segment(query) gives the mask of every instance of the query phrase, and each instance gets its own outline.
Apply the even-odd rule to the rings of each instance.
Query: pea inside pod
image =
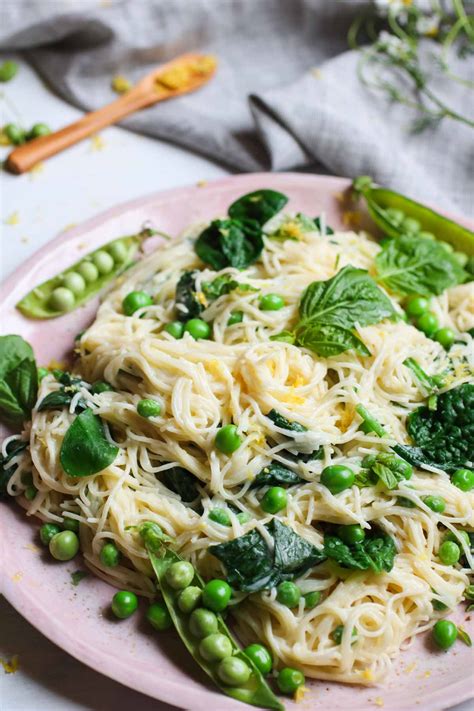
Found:
[[[173,577],[171,569],[176,570],[175,565],[185,563],[175,552],[163,545],[157,552],[155,545],[148,545],[145,534],[144,538],[148,554],[159,583],[160,590],[176,629],[181,639],[194,659],[224,693],[240,701],[260,707],[283,711],[283,707],[268,685],[251,658],[240,649],[219,613],[203,608],[194,609],[194,605],[189,608],[182,605],[183,596],[188,589],[192,589],[194,594],[199,590],[204,591],[205,584],[196,571],[185,590],[171,586],[168,581]],[[212,619],[213,623],[208,630],[196,629],[196,619],[199,615],[203,617],[205,612]]]
[[[456,250],[468,256],[474,255],[474,232],[424,205],[394,191],[375,185],[369,176],[360,176],[353,181],[353,189],[355,194],[363,197],[366,203],[369,214],[377,225],[388,237],[396,238],[403,234],[407,234],[411,236],[430,237],[449,244]]]
[[[130,265],[142,241],[155,232],[147,228],[135,235],[119,238],[88,254],[67,269],[36,287],[25,296],[16,306],[25,316],[36,319],[55,318],[73,310],[88,301]]]

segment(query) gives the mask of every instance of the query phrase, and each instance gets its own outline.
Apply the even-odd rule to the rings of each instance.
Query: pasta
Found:
[[[406,419],[426,398],[404,360],[414,357],[428,374],[447,372],[445,390],[469,381],[473,373],[472,337],[465,332],[449,352],[404,320],[386,320],[356,329],[370,356],[351,350],[326,358],[284,340],[270,340],[294,325],[303,289],[313,281],[328,280],[348,264],[374,273],[374,259],[380,248],[366,233],[337,232],[330,237],[313,230],[300,235],[298,240],[265,238],[261,260],[241,271],[228,266],[218,272],[203,267],[191,244],[203,226],[196,226],[177,241],[156,250],[119,278],[100,306],[95,321],[77,340],[74,373],[84,378],[68,409],[34,411],[29,436],[31,461],[23,457],[8,486],[11,494],[22,493],[22,474],[31,467],[38,495],[26,505],[30,514],[55,523],[66,515],[81,522],[81,545],[86,563],[95,574],[115,585],[152,598],[155,591],[149,562],[135,529],[143,521],[155,521],[174,541],[174,547],[205,576],[226,576],[223,564],[211,553],[213,545],[235,539],[257,527],[264,537],[271,516],[260,508],[261,490],[250,487],[256,476],[271,462],[281,462],[304,480],[288,489],[288,504],[277,518],[320,549],[327,525],[359,524],[367,532],[378,528],[392,537],[398,551],[391,571],[347,570],[328,560],[307,570],[297,581],[302,593],[321,591],[322,602],[308,610],[303,596],[292,610],[277,601],[275,588],[249,594],[235,592],[232,609],[238,635],[244,642],[263,641],[280,664],[295,665],[310,677],[362,684],[383,680],[400,649],[415,635],[431,627],[441,614],[432,605],[438,600],[451,608],[460,602],[468,582],[468,569],[443,565],[436,556],[442,536],[439,525],[451,530],[474,528],[474,493],[460,491],[443,471],[419,470],[390,490],[372,483],[333,494],[321,481],[321,473],[328,464],[345,464],[358,471],[365,456],[386,449],[392,442],[408,442]],[[75,479],[65,475],[60,463],[60,447],[80,400],[90,403],[105,425],[107,438],[120,448],[112,465],[93,476]],[[196,290],[204,308],[202,319],[213,324],[213,340],[194,340],[189,333],[176,340],[162,326],[176,318],[175,291],[181,274],[196,269]],[[441,323],[463,333],[473,327],[472,288],[464,283],[433,299],[432,308]],[[178,465],[197,479],[201,509],[192,506],[164,484],[164,475]],[[216,450],[215,438],[221,425],[236,423],[242,444],[230,457]],[[375,433],[363,433],[355,407],[362,402],[390,432],[383,442]],[[251,288],[232,290],[212,300],[206,298],[203,285],[224,274]],[[124,297],[133,290],[146,290],[154,303],[126,317],[121,309]],[[123,554],[121,565],[107,569],[100,560],[101,545],[112,539]],[[288,445],[288,433],[266,415],[273,410],[303,427]],[[137,403],[145,397],[160,401],[161,415],[147,419],[137,413]],[[261,294],[278,293],[284,300],[283,309],[264,311],[258,307]],[[42,380],[37,403],[60,387],[52,374]],[[435,514],[423,500],[435,494],[445,499],[445,511]],[[215,508],[227,509],[230,526],[220,525],[209,516]],[[87,384],[101,379],[114,388],[95,394]],[[293,454],[320,451],[321,458],[288,459],[288,448]],[[339,644],[334,640],[334,630],[343,624],[345,631]],[[462,548],[469,567],[474,562],[465,541]],[[242,319],[228,327],[230,316],[241,311]]]

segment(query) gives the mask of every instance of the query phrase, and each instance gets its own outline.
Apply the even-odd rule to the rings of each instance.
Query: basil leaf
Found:
[[[0,420],[8,425],[21,425],[23,421],[29,419],[33,407],[36,401],[38,385],[37,369],[34,354],[31,346],[18,335],[8,335],[0,337]]]
[[[21,440],[11,440],[6,447],[6,456],[0,455],[0,500],[7,497],[7,486],[10,479],[16,469],[16,466],[10,464],[11,460],[28,447],[28,443]]]
[[[366,326],[394,316],[395,312],[389,299],[378,287],[366,271],[348,265],[327,281],[314,282],[307,287],[303,294],[299,308],[300,320],[295,329],[296,342],[324,357],[337,354],[349,349],[353,349],[366,356],[370,352],[354,332],[355,323]]]
[[[228,219],[224,220],[214,220],[198,237],[195,244],[195,250],[198,256],[207,264],[217,271],[229,266],[239,269],[244,269],[255,261],[260,255],[263,248],[263,240],[260,226],[255,222],[248,221],[242,222],[235,220]]]
[[[380,533],[371,537],[367,537],[364,541],[349,546],[338,537],[333,535],[327,534],[324,539],[324,552],[327,557],[334,560],[343,567],[352,569],[369,570],[379,573],[384,570],[388,572],[392,570],[396,553],[396,548],[393,539],[387,534]]]
[[[74,390],[69,392],[62,389],[57,391],[52,392],[45,396],[36,410],[41,411],[61,409],[64,407],[69,406],[76,391]],[[82,397],[77,403],[75,410],[76,414],[77,414],[87,408],[87,404]]]
[[[448,288],[465,281],[467,274],[453,255],[445,250],[441,243],[434,240],[412,237],[405,235],[388,241],[376,257],[375,262],[379,281],[392,291],[398,294],[405,295],[413,294],[427,296],[438,295]]]
[[[286,486],[284,485],[293,486],[303,482],[304,480],[292,470],[286,467],[278,461],[272,461],[269,465],[263,468],[253,481],[250,488],[256,488],[273,485]]]
[[[288,202],[288,198],[284,194],[271,190],[261,189],[245,195],[232,203],[228,210],[229,216],[236,220],[254,220],[261,226],[274,216],[278,212],[282,210]]]
[[[314,223],[317,229],[321,232],[321,219],[319,215],[318,217],[314,218]],[[334,229],[327,225],[325,225],[325,233],[326,235],[330,235],[334,234]]]
[[[184,309],[177,309],[177,316],[178,320],[183,321],[198,317],[204,309],[203,305],[198,299],[195,284],[196,271],[185,271],[181,276],[176,286],[175,303],[181,305]]]
[[[89,476],[103,470],[113,463],[119,451],[118,447],[111,444],[105,437],[102,421],[99,416],[93,414],[92,410],[87,409],[76,417],[66,432],[61,446],[60,455],[61,466],[68,475],[75,477]]]
[[[296,432],[301,433],[307,431],[307,428],[299,423],[290,421],[282,415],[276,410],[272,409],[266,416],[279,428],[287,430],[291,432]]]
[[[195,501],[200,495],[197,486],[197,480],[195,476],[182,467],[176,466],[163,472],[162,481],[166,487],[181,497],[182,501],[187,503]]]
[[[371,468],[373,472],[377,477],[385,486],[387,489],[391,490],[397,488],[399,481],[405,477],[398,477],[394,471],[384,464],[380,462],[376,462]]]
[[[210,300],[214,300],[229,293],[234,290],[238,290],[242,292],[250,292],[258,291],[258,289],[248,284],[244,284],[237,281],[229,274],[224,274],[217,277],[212,282],[203,282],[202,289],[205,296]]]
[[[249,592],[254,592],[276,586],[282,581],[292,579],[301,575],[310,568],[322,562],[325,558],[324,553],[308,541],[298,535],[289,527],[274,518],[265,527],[272,538],[274,545],[271,552],[262,535],[255,529],[244,535],[231,541],[210,547],[209,551],[219,559],[225,566],[227,570],[227,579],[233,588]]]

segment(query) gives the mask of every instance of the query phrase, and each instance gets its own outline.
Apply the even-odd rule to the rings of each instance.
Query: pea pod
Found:
[[[386,235],[396,238],[408,232],[403,225],[403,220],[408,218],[419,223],[419,230],[426,233],[431,233],[438,240],[451,244],[453,248],[470,256],[474,255],[474,232],[450,219],[421,204],[394,191],[376,186],[368,176],[360,176],[353,181],[353,189],[356,195],[361,195],[365,200],[369,214]]]
[[[232,656],[241,659],[251,670],[251,674],[247,682],[239,686],[227,686],[222,682],[217,673],[217,663],[204,659],[199,650],[201,640],[193,636],[189,629],[190,615],[181,611],[177,603],[179,591],[174,589],[167,583],[166,572],[171,565],[182,560],[180,556],[165,546],[158,547],[148,541],[148,536],[145,536],[145,543],[150,560],[158,580],[162,595],[176,629],[181,639],[192,656],[199,665],[225,694],[245,703],[278,711],[284,711],[284,707],[279,701],[253,662],[240,648],[222,618],[221,614],[216,614],[218,622],[218,632],[227,637],[232,647]],[[196,571],[190,585],[198,587],[202,590],[205,583]]]
[[[37,286],[15,305],[26,316],[36,319],[46,319],[58,317],[77,308],[92,298],[130,265],[142,240],[152,235],[154,231],[147,228],[135,235],[123,237],[112,241],[100,248],[86,255],[79,261],[57,275]]]

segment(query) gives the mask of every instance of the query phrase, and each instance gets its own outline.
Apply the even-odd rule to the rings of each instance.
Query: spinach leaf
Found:
[[[319,215],[318,217],[314,218],[314,223],[317,229],[321,232],[321,219]],[[330,235],[334,234],[334,229],[327,225],[325,225],[325,233],[326,235]]]
[[[263,250],[263,240],[260,225],[253,221],[243,222],[231,219],[215,220],[198,236],[195,245],[195,250],[198,256],[207,264],[217,271],[229,266],[242,270],[257,260]]]
[[[0,455],[0,500],[7,497],[7,486],[10,479],[17,467],[14,465],[10,464],[11,460],[27,448],[28,444],[27,442],[20,440],[11,440],[6,447],[6,456]]]
[[[427,296],[438,295],[451,286],[464,282],[467,275],[454,256],[445,250],[440,242],[433,240],[404,235],[388,241],[376,257],[375,262],[379,281],[390,290],[398,294],[405,295],[417,294]]]
[[[198,299],[195,285],[196,271],[185,271],[181,276],[176,286],[175,301],[176,305],[184,307],[183,309],[177,309],[177,316],[178,320],[183,321],[198,317],[204,309],[203,305]]]
[[[325,535],[324,542],[324,552],[327,557],[334,560],[343,567],[352,569],[369,570],[379,573],[384,570],[388,572],[392,570],[396,553],[396,547],[392,538],[388,534],[378,533],[359,542],[349,546],[338,537],[330,534]]]
[[[210,547],[209,551],[226,566],[228,583],[236,589],[248,592],[253,592],[274,587],[282,581],[296,578],[325,559],[325,554],[308,541],[298,535],[289,527],[284,525],[274,517],[265,527],[273,539],[275,549],[271,551],[262,535],[255,529],[244,535],[231,541]]]
[[[291,422],[276,410],[272,409],[266,416],[279,428],[287,430],[291,432],[296,432],[301,433],[307,431],[307,428],[299,423],[295,422]]]
[[[29,419],[33,407],[36,401],[38,385],[37,369],[34,354],[31,346],[18,335],[0,336],[0,420],[8,425],[19,426],[25,420]]]
[[[278,461],[272,461],[269,465],[263,468],[255,478],[249,488],[261,488],[259,487],[274,485],[283,486],[287,485],[292,486],[300,483],[304,481],[301,477],[292,470],[286,467]]]
[[[431,410],[424,405],[411,413],[407,420],[407,430],[416,447],[408,449],[416,456],[423,459],[425,463],[431,464],[447,472],[453,472],[457,469],[466,467],[471,468],[474,449],[474,384],[465,383],[437,396],[436,410]]]
[[[235,220],[255,220],[261,227],[278,212],[284,208],[288,201],[286,196],[276,191],[261,189],[245,195],[238,199],[229,207],[228,212],[229,216]]]
[[[89,476],[103,470],[113,463],[119,451],[118,447],[113,445],[106,439],[101,418],[93,413],[91,409],[87,409],[74,419],[65,434],[60,451],[60,458],[61,466],[68,475],[75,477]]]
[[[394,316],[395,312],[389,299],[378,287],[366,271],[347,265],[328,281],[314,282],[307,287],[303,294],[299,308],[300,320],[295,329],[296,343],[307,348],[324,357],[335,355],[349,349],[353,349],[364,355],[370,354],[368,350],[353,330],[357,322],[361,326],[373,324]]]
[[[176,466],[163,472],[162,481],[168,489],[169,489],[180,496],[182,501],[187,503],[195,501],[200,495],[197,486],[197,478],[184,468]]]
[[[217,277],[212,282],[202,282],[202,289],[205,296],[210,300],[214,300],[235,290],[239,290],[241,292],[251,292],[258,291],[258,289],[248,284],[241,283],[237,281],[229,274],[224,274]]]

